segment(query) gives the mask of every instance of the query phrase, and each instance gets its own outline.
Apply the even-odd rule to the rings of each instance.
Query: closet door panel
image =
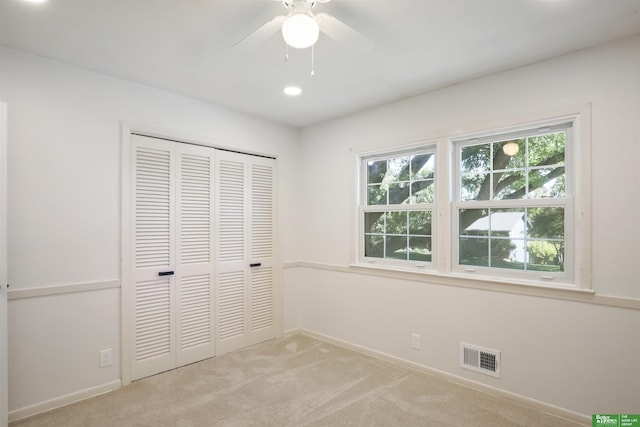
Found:
[[[178,162],[177,167],[176,221],[177,255],[176,276],[177,290],[176,316],[177,326],[177,365],[180,366],[215,356],[213,252],[214,214],[213,208],[214,164],[214,150],[209,148],[184,144],[176,144]]]
[[[266,158],[252,157],[248,159],[249,165],[250,209],[248,213],[249,231],[249,250],[250,256],[249,265],[254,266],[249,269],[249,293],[248,316],[249,324],[248,345],[254,344],[275,337],[274,314],[274,285],[273,276],[275,231],[274,226],[274,186],[275,160]]]
[[[175,298],[174,294],[175,280],[174,276],[160,276],[161,272],[171,271],[174,264],[175,244],[173,225],[175,221],[175,204],[172,196],[175,190],[175,182],[173,168],[174,147],[172,143],[134,135],[132,140],[133,160],[133,216],[132,220],[134,265],[133,278],[133,350],[132,377],[135,379],[173,368],[175,364],[175,320],[172,314],[175,309]]]
[[[247,238],[245,212],[248,207],[245,187],[247,180],[246,156],[230,152],[220,151],[216,153],[217,162],[216,173],[216,222],[217,245],[216,249],[216,299],[217,303],[216,318],[218,355],[245,346],[248,323],[246,317],[247,292],[246,281],[248,267],[246,260]]]
[[[217,273],[216,287],[217,291],[217,349],[219,354],[271,339],[276,336],[274,317],[274,181],[275,161],[271,159],[228,152],[217,152],[217,218],[218,222]]]

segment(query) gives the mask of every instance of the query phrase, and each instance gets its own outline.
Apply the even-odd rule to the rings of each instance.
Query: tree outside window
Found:
[[[432,215],[435,193],[435,155],[434,151],[420,150],[414,152],[364,159],[363,168],[366,172],[366,188],[364,197],[367,202],[362,211],[364,228],[364,257],[390,260],[431,262],[432,258]]]
[[[565,236],[567,181],[565,154],[568,130],[564,128],[546,132],[532,131],[530,135],[522,134],[512,137],[485,138],[480,142],[466,142],[458,144],[459,153],[458,236],[458,261],[460,265],[489,267],[507,269],[555,272],[563,272],[565,259]]]

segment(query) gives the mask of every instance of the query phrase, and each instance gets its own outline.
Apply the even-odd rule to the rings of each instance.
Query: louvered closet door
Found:
[[[214,175],[213,170],[215,149],[184,144],[176,144],[177,149],[176,246],[176,311],[177,367],[215,356],[213,267],[213,240],[214,225],[213,196]]]
[[[173,270],[175,263],[175,181],[174,164],[175,148],[173,143],[134,135],[132,142],[133,191],[132,222],[133,236],[132,240],[134,259],[132,286],[133,353],[132,378],[136,379],[174,368],[176,361],[175,328],[175,276],[159,274]]]
[[[215,150],[208,148],[178,143],[140,136],[133,136],[133,188],[133,240],[135,259],[133,286],[133,350],[132,379],[138,379],[210,357],[215,355],[213,268],[213,234],[214,230],[213,201],[213,173]]]
[[[275,337],[274,311],[273,260],[274,216],[273,186],[275,160],[221,151],[217,153],[216,231],[217,238],[216,277],[216,308],[217,352],[220,354],[270,339]]]
[[[274,221],[274,201],[275,159],[252,157],[249,160],[249,197],[250,209],[248,213],[249,247],[249,266],[248,337],[248,346],[276,337],[274,297],[274,240],[275,236]]]

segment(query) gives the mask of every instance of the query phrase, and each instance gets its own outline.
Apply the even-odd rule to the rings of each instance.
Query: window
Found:
[[[590,106],[577,114],[455,138],[444,136],[435,141],[387,151],[357,153],[358,176],[357,237],[357,262],[359,266],[373,266],[392,270],[417,271],[432,275],[467,280],[481,280],[491,287],[513,284],[546,286],[552,285],[565,289],[588,290],[590,286],[590,163]]]
[[[376,262],[404,265],[418,264],[422,266],[432,261],[433,253],[433,232],[435,192],[435,146],[411,151],[361,158],[361,201],[359,214],[361,227],[360,240],[360,258],[372,263]]]
[[[491,274],[507,271],[509,275],[519,272],[544,279],[571,276],[570,240],[572,220],[571,177],[569,159],[572,123],[565,123],[549,127],[523,130],[518,132],[455,142],[455,171],[457,182],[453,216],[457,225],[455,229],[456,265],[465,271],[472,272],[479,268]]]

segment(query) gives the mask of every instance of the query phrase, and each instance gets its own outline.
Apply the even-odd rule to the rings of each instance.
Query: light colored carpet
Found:
[[[275,340],[137,381],[122,389],[10,424],[11,427],[52,426],[174,426],[178,427],[199,426],[558,426],[576,427],[574,423],[518,404],[348,350],[302,335],[296,335],[279,340]]]

